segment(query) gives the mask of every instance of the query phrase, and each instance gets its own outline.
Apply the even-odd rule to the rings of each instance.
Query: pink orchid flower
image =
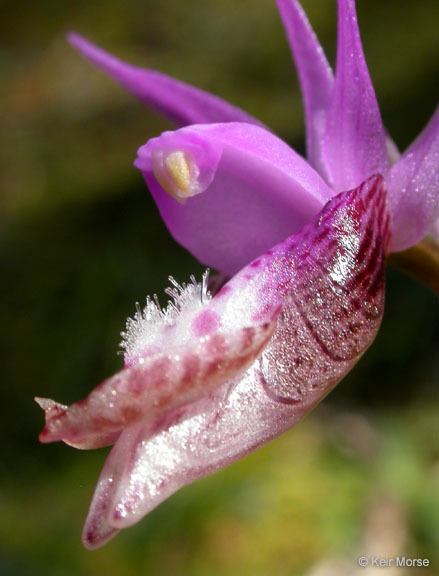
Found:
[[[125,351],[125,368],[93,390],[86,399],[67,407],[48,399],[37,399],[46,414],[46,425],[40,437],[43,442],[62,441],[82,449],[114,444],[100,477],[84,529],[83,540],[88,549],[101,546],[122,528],[132,525],[179,488],[217,470],[246,455],[294,425],[340,381],[365,352],[379,329],[384,307],[384,271],[386,252],[411,246],[432,230],[439,216],[438,195],[439,113],[401,158],[386,135],[363,56],[353,1],[339,0],[338,51],[335,80],[301,7],[293,0],[278,0],[303,87],[307,125],[308,163],[248,114],[217,98],[156,72],[128,66],[73,33],[69,39],[79,50],[139,98],[184,128],[154,138],[139,150],[137,162],[172,235],[201,261],[232,277],[212,298],[206,278],[181,286],[171,279],[168,308],[161,309],[157,300],[150,300],[128,321],[122,344]]]

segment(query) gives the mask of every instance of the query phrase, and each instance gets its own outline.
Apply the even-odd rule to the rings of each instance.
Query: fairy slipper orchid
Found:
[[[342,193],[328,202],[322,212],[301,230],[265,252],[241,270],[212,297],[207,290],[207,274],[199,284],[193,277],[188,285],[179,285],[172,278],[167,294],[172,298],[166,309],[160,309],[157,300],[147,299],[145,308],[128,321],[122,344],[125,350],[125,366],[119,373],[100,384],[87,398],[68,407],[46,399],[37,399],[46,414],[46,425],[40,437],[43,442],[62,441],[80,448],[92,448],[115,442],[100,477],[83,533],[84,545],[89,548],[100,547],[119,530],[136,522],[179,488],[219,469],[244,456],[294,425],[340,381],[359,359],[374,339],[381,323],[384,301],[384,273],[389,234],[389,216],[387,211],[385,186],[381,176],[373,176],[354,191]]]
[[[173,121],[179,128],[151,140],[139,149],[135,165],[141,172],[172,235],[202,262],[232,278],[214,294],[209,294],[207,274],[182,286],[172,279],[167,292],[171,299],[165,309],[149,297],[143,309],[138,308],[122,336],[126,363],[121,371],[98,386],[85,399],[68,407],[48,399],[37,399],[47,418],[40,439],[44,442],[60,441],[84,449],[114,444],[99,479],[82,536],[86,548],[98,548],[122,529],[135,523],[176,490],[243,457],[294,425],[346,375],[372,342],[380,326],[384,303],[384,271],[387,252],[403,250],[437,230],[439,215],[439,111],[402,157],[384,128],[362,50],[353,0],[338,0],[338,40],[335,78],[305,15],[297,0],[277,0],[296,64],[303,93],[307,131],[307,161],[255,119],[229,103],[158,72],[131,67],[72,32],[68,38],[77,49],[145,103]]]
[[[140,149],[136,165],[142,172],[164,220],[174,238],[205,264],[231,276],[261,252],[298,229],[320,210],[328,199],[339,192],[354,188],[373,174],[380,173],[386,180],[391,226],[391,252],[405,250],[437,230],[439,219],[439,109],[435,113],[426,128],[402,156],[384,128],[375,94],[363,53],[354,0],[338,0],[338,32],[335,76],[300,4],[295,0],[276,0],[296,65],[303,95],[306,123],[307,163],[247,113],[214,96],[154,71],[142,69],[126,64],[74,33],[69,35],[70,43],[87,58],[141,100],[181,127],[190,124],[215,124],[211,127],[196,126],[163,135]]]

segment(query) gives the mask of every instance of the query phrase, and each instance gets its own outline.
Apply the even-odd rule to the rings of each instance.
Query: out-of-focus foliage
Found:
[[[153,0],[86,2],[16,0],[2,3],[0,25],[0,207],[1,330],[2,450],[0,461],[0,573],[9,575],[172,574],[318,574],[355,574],[357,556],[369,553],[391,556],[400,553],[434,558],[439,545],[437,498],[432,481],[439,468],[438,391],[439,312],[436,298],[415,283],[390,272],[385,321],[377,340],[355,370],[313,414],[284,437],[236,465],[181,491],[139,524],[96,553],[85,552],[79,541],[81,527],[106,450],[84,453],[61,445],[39,446],[37,436],[44,418],[31,399],[38,394],[69,403],[86,394],[96,383],[119,368],[121,360],[115,353],[125,318],[147,294],[163,292],[169,273],[183,281],[202,268],[170,238],[132,163],[137,147],[169,126],[84,62],[67,44],[63,34],[72,27],[128,60],[160,69],[227,98],[262,119],[298,150],[303,150],[302,107],[291,61],[274,3],[269,0]],[[419,131],[437,104],[439,6],[437,1],[358,0],[358,10],[365,50],[386,126],[403,149]],[[331,57],[335,53],[335,2],[307,0],[303,4]]]

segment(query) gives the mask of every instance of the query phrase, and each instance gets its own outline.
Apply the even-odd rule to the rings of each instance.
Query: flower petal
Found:
[[[155,422],[171,411],[209,394],[213,389],[247,368],[261,352],[273,333],[277,312],[271,308],[271,320],[258,326],[239,327],[230,333],[219,330],[179,346],[163,349],[161,353],[141,358],[138,364],[124,369],[98,386],[84,399],[68,407],[57,405],[57,409],[46,410],[46,423],[39,440],[45,443],[61,440],[74,446],[92,444],[96,437],[105,437],[139,422]],[[193,321],[198,328],[209,310],[207,306]]]
[[[297,0],[276,0],[296,66],[301,87],[304,104],[306,122],[307,156],[310,163],[326,180],[327,176],[326,169],[322,156],[322,140],[326,117],[330,104],[334,80],[331,68],[327,61],[323,50],[308,20],[304,11]]]
[[[338,0],[338,35],[336,73],[331,103],[328,114],[323,143],[323,156],[328,173],[330,182],[336,193],[357,186],[372,174],[385,172],[388,166],[385,131],[382,122],[378,105],[363,53],[354,0]]]
[[[113,56],[76,33],[72,32],[68,34],[69,43],[86,58],[96,66],[104,71],[143,103],[149,106],[178,126],[182,126],[195,123],[225,122],[232,121],[249,122],[262,125],[262,123],[242,110],[216,96],[182,82],[157,71],[139,68],[125,63],[121,60]]]
[[[239,123],[197,125],[162,134],[159,138],[152,139],[139,149],[135,166],[141,170],[162,217],[174,238],[202,262],[227,275],[232,275],[258,255],[296,231],[313,217],[332,196],[332,192],[318,174],[298,155],[281,140],[269,132],[257,126]]]
[[[120,431],[105,433],[98,432],[94,435],[90,435],[80,440],[76,441],[66,439],[65,443],[78,449],[85,450],[96,449],[114,444],[120,434]],[[49,399],[37,397],[34,399],[38,405],[44,410],[46,421],[47,422],[64,413],[69,408],[66,406]]]
[[[270,293],[270,282],[274,282],[276,293],[283,292],[283,306],[273,338],[262,354],[244,374],[214,390],[208,397],[172,413],[155,429],[139,426],[124,432],[110,456],[117,452],[123,460],[123,474],[118,477],[109,506],[105,505],[106,523],[116,528],[124,528],[136,522],[176,490],[239,459],[291,427],[330,391],[358,360],[373,340],[379,327],[383,313],[385,256],[388,240],[389,221],[385,206],[385,193],[382,179],[375,176],[355,191],[340,195],[328,204],[322,214],[300,232],[261,257],[265,262],[250,265],[238,275],[242,281],[247,273],[260,282],[260,292]],[[98,487],[91,509],[101,505],[102,493]],[[123,442],[129,437],[129,451],[119,450],[119,443]]]
[[[125,430],[120,436],[118,441],[111,451],[101,472],[95,491],[92,504],[89,511],[82,533],[82,542],[86,548],[92,550],[100,547],[117,534],[118,530],[109,524],[106,519],[108,515],[112,513],[112,503],[116,493],[116,489],[126,472],[126,461],[131,453],[131,448],[137,444],[129,439]]]
[[[398,251],[403,250],[412,246],[424,238],[434,227],[435,223],[439,217],[439,109],[438,107],[427,125],[418,137],[404,153],[398,162],[391,167],[387,180],[389,189],[389,209],[392,220],[392,228],[391,251]]]

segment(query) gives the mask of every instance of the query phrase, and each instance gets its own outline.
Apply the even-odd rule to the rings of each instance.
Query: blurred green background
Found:
[[[358,366],[309,417],[268,447],[225,470],[180,491],[132,529],[123,532],[102,550],[87,553],[80,544],[81,528],[106,451],[80,452],[61,444],[42,446],[36,440],[44,420],[32,397],[38,394],[69,403],[85,395],[95,384],[121,367],[121,359],[116,354],[125,319],[147,294],[161,293],[171,272],[180,281],[202,269],[167,233],[137,171],[131,166],[138,146],[170,126],[147,110],[76,55],[63,38],[67,29],[77,30],[129,61],[161,70],[223,96],[259,117],[302,153],[304,141],[302,107],[295,74],[273,0],[116,0],[98,1],[5,0],[0,7],[0,238],[1,294],[2,454],[0,460],[0,575],[9,575],[232,575],[275,575],[339,576],[356,574],[358,555],[410,555],[429,558],[432,565],[421,574],[437,574],[439,542],[438,515],[439,432],[438,379],[439,310],[437,298],[411,280],[389,269],[386,314],[380,335]],[[386,126],[402,149],[417,135],[437,105],[439,4],[436,0],[400,1],[358,0],[358,11],[366,55]],[[330,58],[335,55],[335,1],[302,1]]]

